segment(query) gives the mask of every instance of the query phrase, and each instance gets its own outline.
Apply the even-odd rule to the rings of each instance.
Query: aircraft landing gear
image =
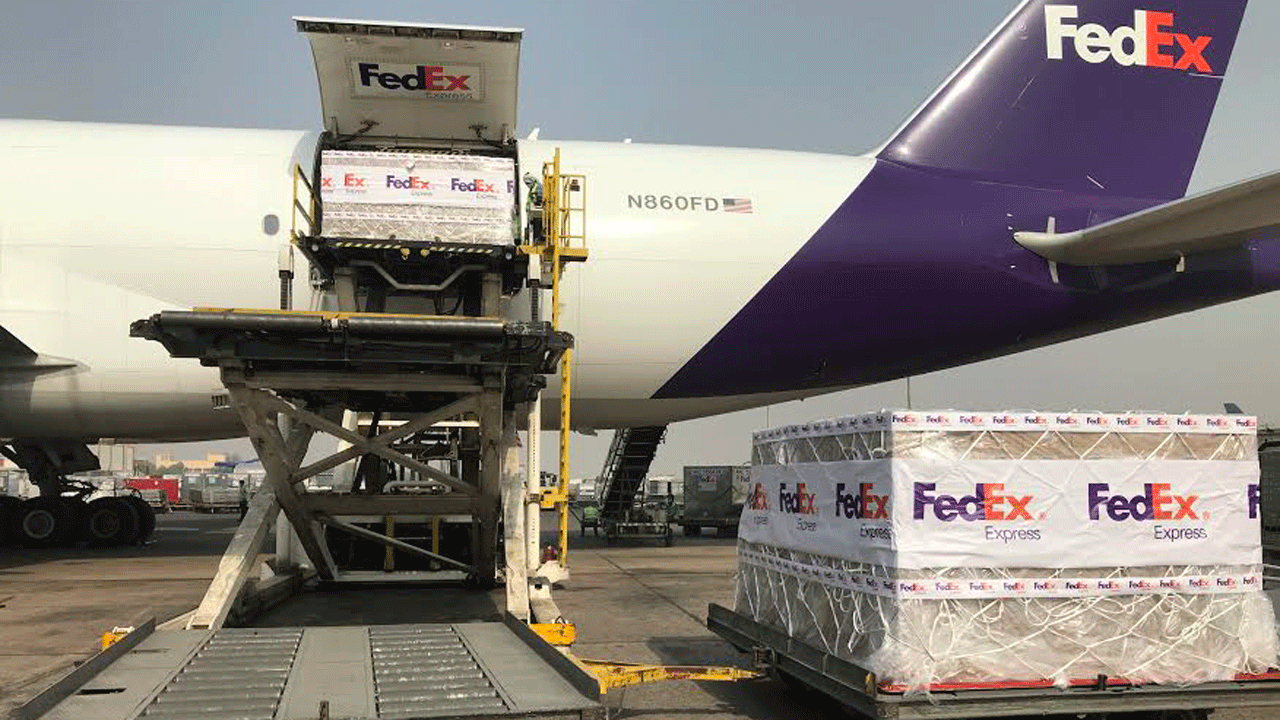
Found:
[[[83,503],[75,498],[43,496],[22,501],[10,515],[9,536],[26,545],[36,547],[51,547],[69,544],[79,538]]]
[[[156,526],[156,516],[154,508],[139,496],[134,493],[120,498],[131,503],[138,512],[139,518],[137,533],[132,542],[139,544],[145,544],[149,542],[154,533]]]
[[[85,526],[85,537],[93,544],[110,546],[127,544],[137,537],[140,526],[140,513],[134,504],[121,497],[102,497],[89,502],[86,509],[87,518]]]
[[[0,444],[0,453],[27,471],[30,481],[40,489],[40,497],[25,500],[0,495],[0,541],[15,542],[32,547],[50,547],[68,545],[84,540],[96,545],[113,546],[147,542],[155,530],[155,514],[151,506],[136,495],[99,498],[89,503],[84,500],[97,490],[91,484],[68,479],[69,474],[99,469],[98,460],[84,443],[70,440],[43,439],[18,441],[6,446]]]
[[[98,546],[116,546],[146,543],[155,531],[155,511],[143,500],[135,495],[98,498],[86,504],[82,495],[43,496],[26,500],[4,496],[0,498],[0,521],[4,540],[32,547],[53,547],[70,545],[82,540]]]
[[[4,544],[16,540],[16,536],[10,531],[11,520],[18,507],[22,502],[20,498],[4,495],[0,495],[0,544]]]

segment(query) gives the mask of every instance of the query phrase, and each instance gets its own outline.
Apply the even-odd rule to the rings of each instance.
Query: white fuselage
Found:
[[[223,393],[216,372],[188,360],[172,360],[158,344],[128,337],[128,323],[163,309],[199,307],[277,307],[279,249],[289,243],[294,167],[312,168],[316,135],[306,132],[19,121],[1,122],[0,166],[12,169],[0,179],[0,325],[40,355],[73,360],[77,367],[20,379],[6,374],[0,394],[0,437],[106,437],[162,441],[218,438],[243,434],[234,412],[216,408],[212,398]],[[660,424],[816,394],[822,390],[690,399],[650,399],[654,392],[715,334],[808,239],[871,170],[873,159],[777,151],[606,143],[523,141],[519,145],[520,169],[536,171],[558,146],[565,169],[588,176],[588,241],[592,258],[567,274],[563,326],[576,337],[575,427],[592,428]],[[752,213],[728,213],[691,199],[750,198]],[[312,296],[306,272],[297,272],[294,293],[299,308]],[[527,313],[527,299],[518,296],[511,301],[511,314]],[[557,383],[551,382],[546,408],[554,412]]]

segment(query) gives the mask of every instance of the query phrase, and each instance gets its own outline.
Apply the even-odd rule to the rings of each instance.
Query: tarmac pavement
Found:
[[[197,606],[237,525],[239,515],[174,512],[157,516],[157,528],[151,543],[142,547],[29,549],[0,546],[0,626],[3,630],[3,644],[0,648],[0,714],[9,711],[98,649],[102,634],[116,626],[130,626],[154,616],[161,622]]]
[[[0,712],[7,712],[96,650],[102,633],[117,625],[131,625],[152,614],[162,621],[191,609],[198,603],[238,520],[235,515],[203,515],[181,512],[159,516],[155,541],[146,547],[39,550],[0,547],[0,621],[5,641],[0,648]],[[577,655],[587,658],[642,663],[747,665],[749,660],[704,628],[708,602],[732,605],[735,539],[677,537],[672,549],[655,542],[606,546],[602,538],[578,538],[575,527],[570,554],[571,580],[553,595],[565,616],[578,626]],[[739,683],[670,682],[633,687],[607,695],[612,717],[645,719],[824,718],[845,715],[837,705],[814,693],[797,692],[774,680]],[[300,597],[290,614],[324,621],[324,613],[362,607],[361,591],[337,590]],[[452,605],[448,592],[402,589],[378,596],[380,612]],[[1214,720],[1263,720],[1280,718],[1280,709],[1218,712]],[[267,624],[279,624],[280,610],[263,617]],[[496,612],[501,595],[495,594],[492,603]],[[436,593],[427,602],[419,593]]]

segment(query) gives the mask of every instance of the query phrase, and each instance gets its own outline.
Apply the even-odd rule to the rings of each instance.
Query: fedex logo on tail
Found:
[[[1204,55],[1213,38],[1207,35],[1199,36],[1172,31],[1177,22],[1176,14],[1147,10],[1134,10],[1134,25],[1109,29],[1097,23],[1076,24],[1080,9],[1075,5],[1045,5],[1045,18],[1048,59],[1063,60],[1067,40],[1078,57],[1088,63],[1097,64],[1112,60],[1122,66],[1140,66],[1210,73],[1214,72]]]

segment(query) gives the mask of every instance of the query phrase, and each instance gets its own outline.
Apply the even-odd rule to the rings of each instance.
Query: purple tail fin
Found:
[[[1158,199],[1176,198],[1185,194],[1233,49],[1247,0],[1027,0],[923,107],[881,151],[880,159],[946,174],[1005,183]]]

